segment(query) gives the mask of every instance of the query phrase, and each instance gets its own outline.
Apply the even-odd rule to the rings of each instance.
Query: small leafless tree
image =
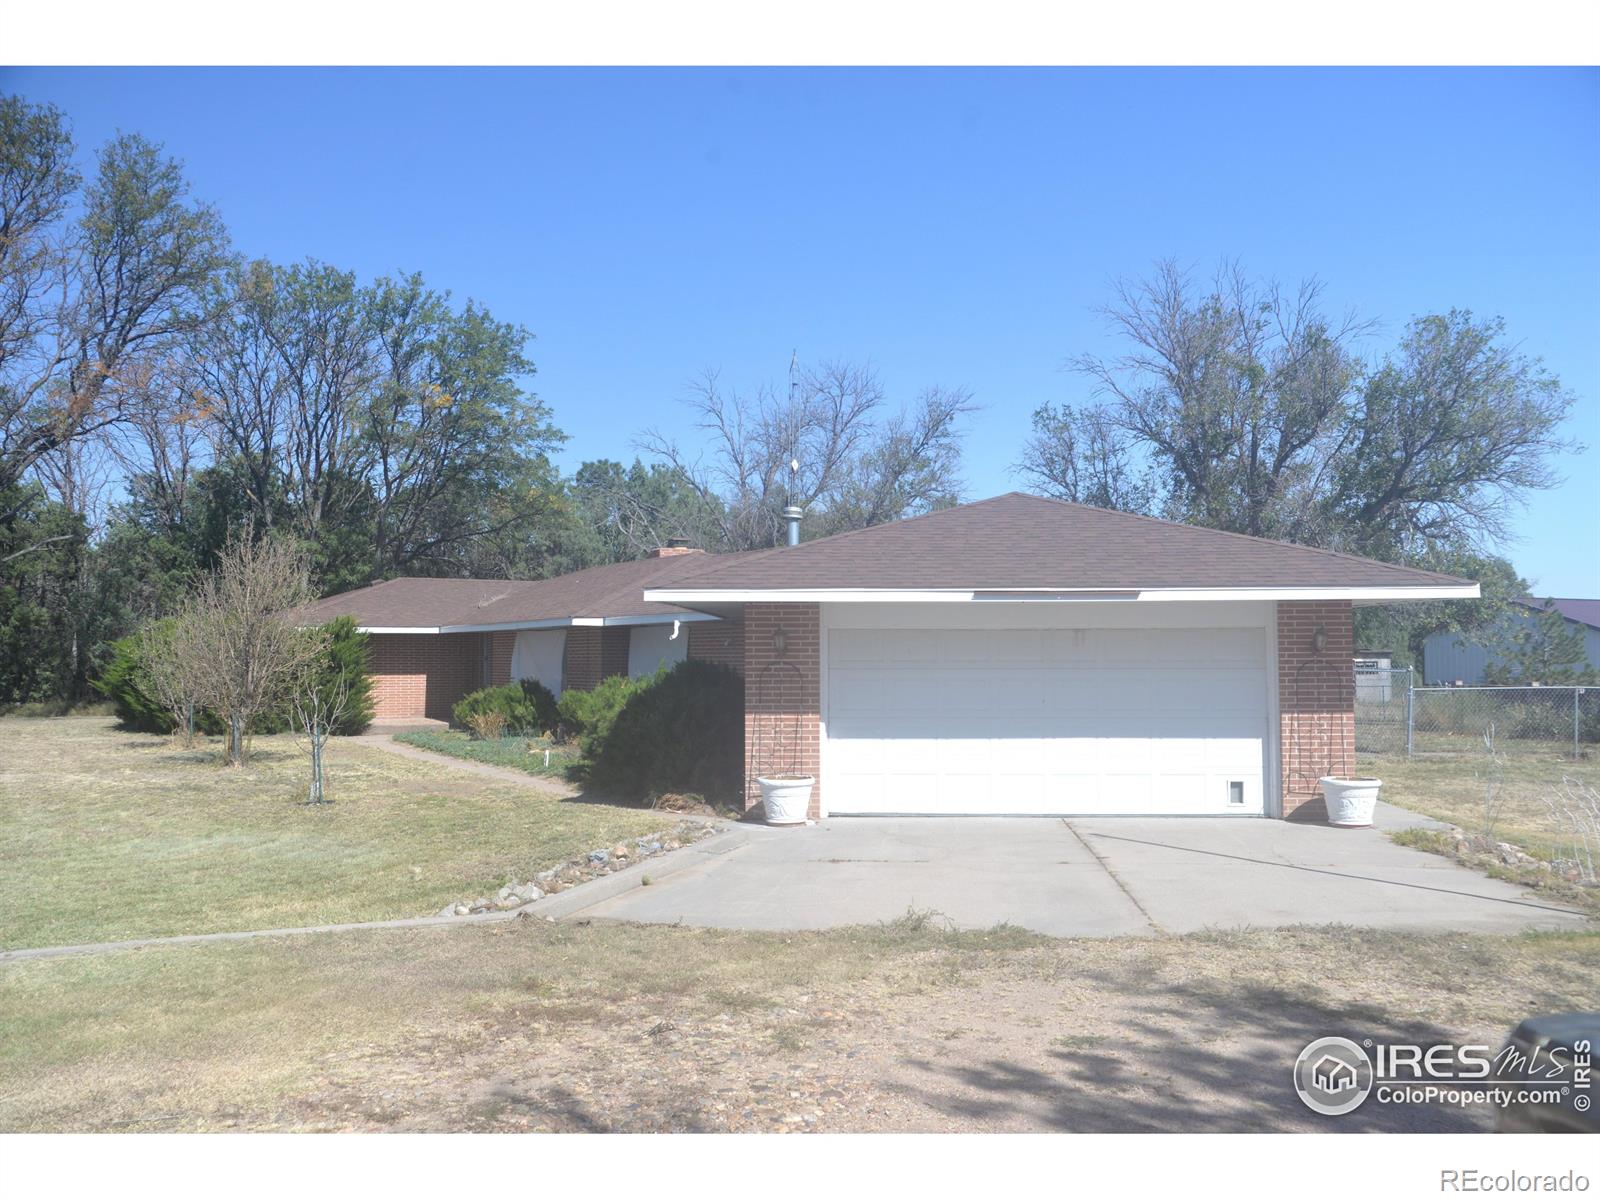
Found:
[[[342,672],[327,672],[322,669],[329,638],[322,629],[302,630],[302,636],[312,647],[296,672],[290,691],[293,722],[297,742],[303,746],[310,758],[311,774],[307,798],[309,804],[327,804],[324,765],[324,750],[329,738],[350,713],[351,695],[349,678]]]
[[[1484,796],[1482,812],[1482,835],[1492,843],[1505,796],[1506,755],[1497,749],[1495,742],[1495,726],[1491,721],[1483,735],[1486,757],[1477,775],[1484,788]]]
[[[246,737],[254,720],[272,706],[285,700],[299,672],[321,653],[322,643],[299,627],[296,612],[313,599],[307,559],[292,543],[280,538],[253,539],[249,527],[231,537],[219,557],[217,568],[203,580],[186,616],[175,628],[175,649],[193,664],[198,699],[222,718],[227,726],[226,763],[241,766],[247,757]]]
[[[749,396],[723,386],[716,372],[708,372],[692,386],[687,405],[707,440],[699,453],[686,451],[678,441],[652,429],[640,437],[639,446],[683,473],[719,518],[722,546],[736,551],[775,545],[782,530],[781,509],[790,503],[808,511],[807,531],[829,533],[875,524],[953,504],[960,497],[958,418],[975,410],[970,391],[960,388],[928,387],[905,411],[883,418],[887,396],[878,374],[868,365],[829,363],[814,367],[798,367],[786,396],[765,385]]]
[[[182,632],[181,625],[191,617],[186,613],[167,621],[151,622],[138,633],[139,657],[144,664],[146,676],[158,702],[166,709],[173,719],[175,735],[180,735],[186,748],[194,745],[201,672],[189,656],[190,640]]]

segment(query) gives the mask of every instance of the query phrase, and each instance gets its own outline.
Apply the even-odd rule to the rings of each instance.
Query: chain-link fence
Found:
[[[1382,754],[1405,753],[1408,745],[1408,696],[1415,682],[1411,668],[1376,668],[1357,662],[1355,670],[1355,716],[1356,748],[1359,753]]]
[[[1363,665],[1356,667],[1355,708],[1356,747],[1359,753],[1425,756],[1483,755],[1487,735],[1499,753],[1579,758],[1593,755],[1600,746],[1600,687],[1546,686],[1417,687],[1411,669],[1372,669]]]

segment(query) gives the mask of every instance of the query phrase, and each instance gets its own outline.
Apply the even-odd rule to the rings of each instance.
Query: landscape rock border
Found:
[[[437,917],[458,917],[518,909],[596,878],[616,873],[660,855],[694,844],[720,832],[718,826],[711,822],[683,821],[668,832],[647,835],[591,851],[584,855],[538,873],[530,879],[519,882],[512,876],[493,898],[481,896],[473,900],[452,902],[437,912]]]

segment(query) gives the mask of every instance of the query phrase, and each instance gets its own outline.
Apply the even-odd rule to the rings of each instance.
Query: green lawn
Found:
[[[546,737],[510,736],[494,739],[475,739],[465,732],[424,730],[398,734],[395,740],[423,749],[473,761],[512,768],[537,776],[562,779],[568,778],[572,767],[579,761],[579,753],[574,743],[556,744]]]
[[[1459,826],[1471,833],[1483,832],[1485,821],[1485,782],[1495,770],[1485,754],[1465,752],[1457,754],[1419,754],[1409,759],[1403,754],[1357,756],[1360,772],[1383,779],[1382,800]],[[1522,844],[1532,853],[1548,857],[1554,852],[1555,828],[1543,798],[1556,793],[1568,777],[1600,788],[1600,759],[1590,757],[1576,762],[1553,748],[1543,753],[1508,754],[1499,775],[1494,836]]]
[[[636,808],[554,798],[529,787],[405,758],[356,742],[336,740],[328,750],[329,806],[304,805],[307,759],[289,736],[257,738],[251,765],[236,771],[219,766],[215,745],[187,751],[165,737],[121,732],[105,717],[0,718],[0,947],[10,948],[432,914],[448,901],[472,898],[589,850],[665,828],[674,818]]]

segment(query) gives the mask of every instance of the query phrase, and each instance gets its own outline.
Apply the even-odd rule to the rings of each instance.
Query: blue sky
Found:
[[[1095,309],[1112,280],[1168,255],[1206,270],[1228,255],[1262,276],[1323,278],[1331,308],[1354,307],[1385,322],[1374,349],[1416,314],[1457,306],[1507,318],[1510,334],[1578,394],[1570,436],[1600,447],[1600,70],[1427,70],[106,70],[0,69],[0,86],[65,108],[85,149],[121,128],[145,133],[185,160],[197,193],[218,204],[241,251],[285,261],[313,255],[369,276],[409,269],[532,329],[537,389],[571,439],[562,463],[633,456],[631,438],[644,426],[678,427],[686,381],[710,365],[739,387],[783,379],[790,357],[872,359],[896,399],[933,382],[969,385],[984,408],[966,439],[967,494],[975,499],[1020,485],[1011,470],[1038,403],[1083,397],[1087,384],[1061,367],[1071,354],[1115,349]],[[1506,552],[1542,594],[1600,596],[1600,474],[1582,457],[1562,460],[1565,486],[1532,499]]]

